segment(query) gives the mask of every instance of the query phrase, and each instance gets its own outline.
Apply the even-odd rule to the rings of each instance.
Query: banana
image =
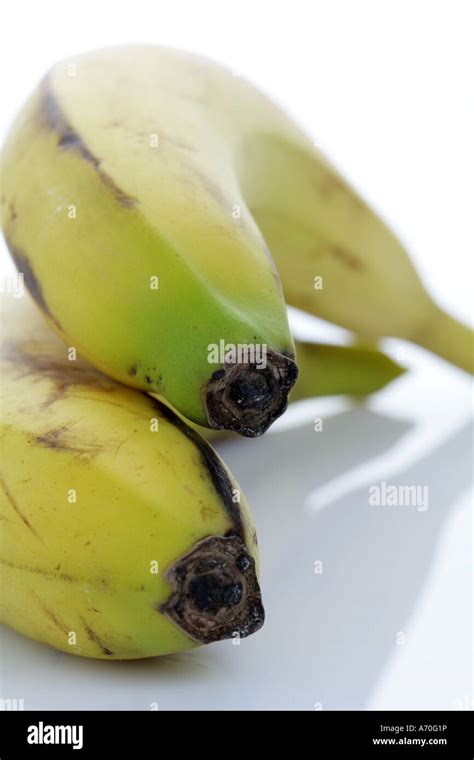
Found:
[[[472,372],[472,332],[437,306],[428,294],[402,245],[286,114],[250,84],[219,65],[198,56],[151,46],[131,46],[97,51],[57,64],[41,83],[22,110],[7,139],[3,159],[2,224],[8,246],[35,300],[57,330],[100,370],[129,385],[161,394],[186,417],[202,426],[260,435],[283,410],[295,377],[294,351],[280,289],[267,248],[275,258],[288,302],[371,339],[389,335],[412,341]],[[256,364],[221,351],[210,363],[210,350],[221,345],[268,348],[267,367],[257,371]]]
[[[32,296],[58,332],[96,367],[117,380],[140,389],[159,393],[186,417],[209,428],[233,430],[247,436],[261,435],[284,410],[297,373],[282,288],[265,242],[242,197],[234,169],[236,108],[228,110],[229,93],[220,106],[221,91],[232,83],[231,75],[193,56],[146,46],[103,50],[57,64],[31,95],[12,127],[3,150],[2,225],[6,242]]]
[[[473,331],[443,310],[428,294],[403,245],[381,219],[376,215],[306,136],[280,111],[270,116],[271,105],[261,98],[260,109],[268,113],[268,123],[257,127],[246,142],[240,163],[240,187],[249,208],[271,251],[279,272],[287,303],[361,335],[368,342],[384,337],[394,337],[413,342],[472,374],[474,368]]]
[[[212,448],[167,407],[146,394],[122,386],[89,367],[55,336],[30,302],[4,298],[2,313],[1,385],[0,556],[1,574],[0,619],[21,633],[69,653],[101,659],[134,659],[176,652],[221,639],[249,635],[261,627],[264,616],[257,576],[258,558],[254,523],[236,482]]]

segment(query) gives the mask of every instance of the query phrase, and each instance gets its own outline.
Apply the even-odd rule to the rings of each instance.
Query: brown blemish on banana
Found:
[[[335,245],[330,245],[329,252],[340,261],[347,266],[352,269],[358,271],[363,271],[365,268],[365,266],[361,260],[354,254],[341,246]]]
[[[88,638],[96,644],[105,656],[106,655],[111,656],[115,653],[109,649],[103,642],[99,637],[95,631],[91,628],[83,618],[81,618],[85,628]]]
[[[44,298],[41,286],[37,278],[26,254],[12,242],[4,232],[4,238],[12,258],[19,272],[23,274],[25,284],[29,292],[39,307],[54,323],[61,331],[61,325],[51,312]]]
[[[13,202],[8,203],[9,217],[9,222],[12,223],[17,219],[18,215],[16,209],[16,208]]]
[[[37,601],[44,613],[55,626],[60,630],[67,635],[69,634],[69,630],[65,623],[50,609],[46,605],[35,592],[31,592]]]
[[[52,360],[50,356],[29,352],[27,343],[23,349],[19,344],[6,340],[2,352],[3,357],[11,363],[21,376],[25,374],[38,374],[51,380],[55,385],[53,391],[42,404],[42,408],[48,408],[63,397],[69,389],[75,386],[89,387],[111,392],[118,387],[116,383],[92,367],[85,367],[77,362],[67,362],[71,366],[66,367],[63,363]],[[99,400],[104,403],[116,403],[105,399],[101,398]],[[118,406],[124,406],[117,403]]]
[[[213,373],[209,381],[202,389],[201,394],[209,425],[212,429],[233,431],[247,437],[256,437],[262,435],[285,410],[288,403],[288,394],[296,381],[298,372],[293,356],[288,356],[267,348],[267,367],[259,369],[255,364],[245,363],[226,364],[223,368]]]
[[[163,575],[173,588],[166,602],[157,609],[168,617],[192,639],[203,644],[234,637],[244,638],[258,630],[264,623],[264,611],[253,558],[249,554],[241,538],[235,535],[222,536],[211,536],[200,541],[185,555],[180,557]]]
[[[15,570],[17,570],[34,573],[40,575],[46,579],[55,581],[60,580],[70,583],[84,582],[86,579],[75,577],[65,573],[59,573],[46,570],[43,568],[31,566],[23,564],[14,563],[10,561],[0,558],[0,564]]]
[[[120,204],[128,209],[136,206],[138,201],[121,190],[114,181],[101,167],[101,160],[91,152],[82,138],[68,121],[52,91],[50,81],[48,77],[43,81],[42,92],[41,108],[47,127],[58,134],[58,148],[76,152],[93,167],[100,179]]]
[[[27,528],[35,535],[35,537],[41,540],[39,536],[33,527],[28,519],[20,509],[14,498],[8,488],[4,480],[0,477],[0,485],[4,492],[6,496],[8,501],[12,507],[18,515]]]
[[[72,441],[70,435],[71,429],[69,425],[63,425],[48,431],[45,433],[36,437],[36,442],[42,446],[60,451],[69,451],[80,455],[93,456],[97,454],[101,451],[101,446],[81,440],[81,446],[77,445],[77,439],[73,436]]]
[[[50,610],[43,605],[43,610],[46,615],[51,621],[54,625],[67,635],[69,634],[69,630],[61,620]]]

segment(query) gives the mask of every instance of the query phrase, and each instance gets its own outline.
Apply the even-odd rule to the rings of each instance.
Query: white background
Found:
[[[160,708],[255,708],[464,709],[472,707],[472,579],[470,382],[467,376],[420,350],[389,340],[385,348],[413,371],[363,407],[352,407],[347,400],[313,400],[296,406],[262,440],[221,444],[221,452],[245,489],[255,515],[260,539],[267,620],[263,630],[237,647],[227,641],[182,655],[135,663],[107,663],[74,659],[3,630],[1,659],[2,697],[23,698],[26,708],[147,709],[156,701]],[[2,138],[17,108],[48,67],[57,59],[108,44],[144,41],[189,49],[211,56],[245,75],[287,107],[407,244],[431,292],[452,313],[469,321],[472,289],[474,154],[472,8],[471,2],[297,2],[217,1],[129,2],[16,2],[4,8],[0,68],[3,78],[0,118]],[[392,483],[429,485],[430,501],[427,513],[411,508],[368,508],[367,487],[382,480]],[[319,324],[313,334],[329,338],[342,333]],[[314,417],[324,418],[323,433],[313,432]],[[323,560],[323,575],[312,572],[316,560]],[[296,319],[298,329],[311,329]]]

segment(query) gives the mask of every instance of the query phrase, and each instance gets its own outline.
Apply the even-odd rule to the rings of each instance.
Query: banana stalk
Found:
[[[357,345],[347,346],[296,341],[296,345],[299,374],[298,380],[290,396],[290,402],[318,396],[348,395],[356,397],[365,396],[380,390],[392,381],[404,374],[406,370],[384,353],[376,349]]]

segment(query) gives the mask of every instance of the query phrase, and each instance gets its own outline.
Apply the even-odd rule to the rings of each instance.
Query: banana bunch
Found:
[[[70,353],[26,300],[3,299],[1,356],[1,442],[0,519],[1,523],[0,562],[1,572],[0,619],[18,631],[61,650],[93,658],[133,659],[175,652],[220,639],[246,636],[259,629],[265,619],[257,577],[258,553],[254,526],[243,493],[214,450],[167,407],[146,394],[135,392],[100,374],[80,359],[70,360]]]
[[[432,303],[400,243],[285,114],[252,86],[218,65],[193,55],[147,45],[100,50],[54,66],[34,91],[9,132],[2,156],[2,229],[8,248],[34,301],[3,299],[0,507],[1,619],[18,631],[61,650],[88,657],[126,659],[170,653],[225,638],[246,636],[261,628],[264,618],[258,579],[258,555],[255,528],[243,494],[222,461],[196,429],[232,431],[250,437],[261,435],[284,411],[289,401],[316,395],[365,395],[377,390],[405,371],[374,347],[297,343],[299,381],[292,392],[298,373],[283,292],[290,303],[373,340],[385,335],[410,339],[472,372],[471,332]]]
[[[30,290],[52,325],[94,365],[122,383],[163,395],[182,415],[205,427],[233,430],[247,436],[260,435],[283,411],[297,372],[282,292],[268,249],[276,261],[288,302],[366,337],[395,336],[416,342],[472,372],[472,332],[445,313],[430,299],[399,241],[353,191],[288,116],[250,84],[219,65],[197,56],[154,46],[131,46],[99,50],[56,65],[45,77],[22,109],[7,138],[3,159],[3,228],[7,244]],[[265,350],[265,367],[255,359]]]

